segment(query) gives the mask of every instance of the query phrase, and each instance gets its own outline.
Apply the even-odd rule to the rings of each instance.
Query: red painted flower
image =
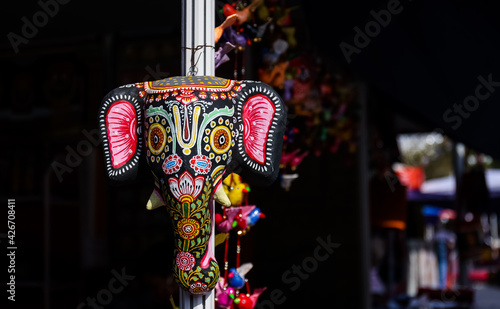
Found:
[[[176,96],[176,100],[180,102],[185,105],[187,105],[193,102],[198,100],[198,98],[194,95],[193,90],[188,90],[180,89],[181,93],[180,94]]]
[[[188,271],[192,269],[194,267],[195,263],[195,259],[191,253],[183,251],[182,251],[177,254],[176,259],[176,264],[180,269],[184,271]]]
[[[174,154],[172,154],[167,157],[164,161],[163,166],[162,164],[163,171],[167,174],[172,174],[178,172],[182,164],[182,160],[178,155]]]
[[[210,159],[206,156],[202,155],[196,155],[190,160],[190,164],[191,168],[195,170],[198,173],[202,174],[206,174],[210,171],[211,167],[211,163]]]
[[[217,94],[216,93],[212,93],[211,96],[211,100],[218,100],[219,98]]]
[[[190,285],[190,293],[195,294],[206,294],[208,291],[208,286],[204,283],[199,281]]]
[[[198,96],[200,97],[198,98],[205,99],[206,99],[207,95],[206,92],[200,92]]]

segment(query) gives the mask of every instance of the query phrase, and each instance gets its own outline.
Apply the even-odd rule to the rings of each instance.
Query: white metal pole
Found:
[[[215,22],[215,0],[183,0],[182,11],[183,16],[182,35],[183,39],[182,43],[184,48],[182,70],[183,75],[187,75],[191,74],[200,76],[207,75],[213,76],[215,73],[214,60],[215,40],[214,36]]]
[[[206,75],[213,76],[215,73],[214,59],[215,41],[214,35],[215,23],[215,0],[182,0],[182,46],[184,47],[182,55],[182,75],[196,75],[201,76]],[[192,295],[180,288],[180,309],[215,309],[215,289],[211,291],[208,295]],[[209,205],[212,216],[212,236],[210,239],[212,247],[215,248],[215,230],[214,225],[215,202],[211,201]]]

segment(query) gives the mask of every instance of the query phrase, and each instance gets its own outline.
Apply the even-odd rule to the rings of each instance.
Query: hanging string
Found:
[[[202,55],[204,51],[201,52],[195,62],[195,58],[196,52],[204,48],[209,47],[213,48],[215,51],[215,46],[205,44],[201,45],[197,45],[196,47],[181,47],[182,49],[186,49],[191,50],[190,65],[189,71],[187,73],[188,76],[193,76],[197,74],[198,70],[197,65],[201,56]]]
[[[234,60],[235,58],[234,65],[233,77],[236,81],[238,78],[238,48],[236,48],[235,51],[235,55]]]
[[[228,253],[229,235],[229,233],[226,237],[225,244],[224,262],[224,281],[227,285],[228,273],[228,258],[227,260]]]
[[[243,79],[245,78],[245,60],[244,62],[245,56],[245,50],[244,48],[241,52],[241,74],[240,78]]]
[[[227,285],[228,271],[228,252],[229,236],[230,234],[228,233],[225,240],[225,244],[224,261],[224,281]],[[226,220],[227,218],[226,213],[226,209],[227,208],[223,207],[223,220]]]
[[[241,243],[241,237],[240,233],[237,233],[237,242],[236,259],[236,268],[239,269],[240,265],[240,261]]]
[[[247,278],[245,278],[245,283],[247,292],[247,296],[250,296],[250,288],[249,283]]]

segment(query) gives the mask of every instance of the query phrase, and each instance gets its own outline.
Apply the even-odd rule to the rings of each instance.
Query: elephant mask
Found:
[[[173,273],[179,286],[193,294],[206,294],[214,288],[219,278],[219,268],[210,244],[213,211],[211,199],[225,206],[231,205],[220,183],[225,173],[237,172],[250,182],[261,184],[270,183],[277,177],[286,119],[286,108],[278,94],[269,86],[260,82],[231,80],[209,76],[184,76],[123,86],[110,91],[103,100],[99,116],[99,124],[104,143],[104,152],[108,177],[113,180],[122,181],[134,179],[141,164],[146,160],[155,178],[155,187],[147,206],[148,210],[165,205],[174,227],[175,261],[173,267]]]

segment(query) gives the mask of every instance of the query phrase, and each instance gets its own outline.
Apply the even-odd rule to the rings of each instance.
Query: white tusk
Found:
[[[230,207],[231,205],[231,203],[228,197],[223,188],[223,186],[219,186],[219,188],[214,194],[214,200],[220,204],[226,207]]]
[[[160,197],[156,191],[157,190],[154,190],[149,199],[147,203],[146,207],[148,210],[152,210],[162,206],[165,206],[166,204],[162,198]]]

